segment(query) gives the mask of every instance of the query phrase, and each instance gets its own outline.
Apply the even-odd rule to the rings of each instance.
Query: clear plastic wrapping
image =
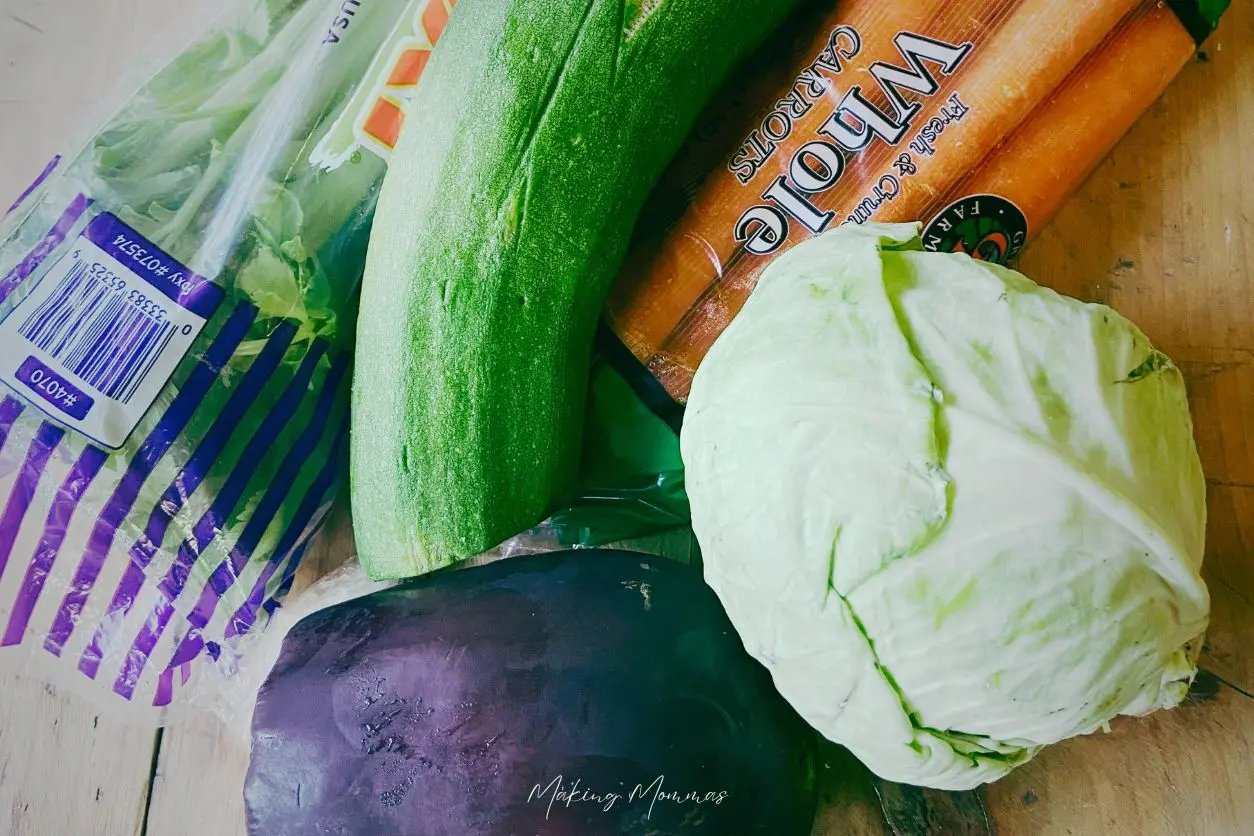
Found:
[[[242,0],[205,11],[189,41],[163,43],[167,56],[141,82],[120,87],[118,106],[75,147],[61,154],[0,224],[0,663],[74,687],[133,718],[160,723],[168,709],[191,700],[202,670],[215,669],[245,634],[270,617],[330,509],[344,477],[354,305],[374,206],[406,101],[453,6],[449,0]]]

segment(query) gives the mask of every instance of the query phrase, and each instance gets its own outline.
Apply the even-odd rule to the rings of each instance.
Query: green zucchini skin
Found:
[[[377,210],[362,290],[353,391],[351,484],[356,536],[363,567],[376,579],[413,577],[482,552],[541,521],[572,487],[576,471],[594,331],[610,285],[622,265],[635,221],[650,190],[685,138],[705,104],[731,70],[781,22],[796,0],[460,0],[409,107],[410,121],[392,158]]]

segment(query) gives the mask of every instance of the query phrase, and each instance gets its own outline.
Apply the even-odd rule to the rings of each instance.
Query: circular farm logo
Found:
[[[1012,202],[994,195],[974,195],[963,198],[947,207],[928,224],[923,233],[922,240],[926,250],[936,252],[964,252],[974,258],[1004,265],[1014,261],[1025,245],[1028,231],[1028,222],[1023,212]]]

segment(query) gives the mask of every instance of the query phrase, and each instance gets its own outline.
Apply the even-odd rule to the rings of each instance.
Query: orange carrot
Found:
[[[1158,0],[1146,0],[1141,9],[1124,22],[1068,77],[1054,95],[942,199],[929,206],[928,217],[966,195],[995,194],[1015,204],[1025,215],[1029,236],[1045,224],[1139,118],[1165,90],[1173,78],[1195,53],[1196,45],[1172,11]]]
[[[871,218],[875,220],[921,220],[921,214],[935,197],[949,190],[1036,108],[1136,7],[1141,0],[1071,0],[1061,9],[1049,0],[1025,3],[1016,14],[1016,20],[959,82],[972,108],[971,117],[953,124],[944,137],[944,151],[918,159],[918,174],[902,180],[902,192],[895,201],[885,204]]]

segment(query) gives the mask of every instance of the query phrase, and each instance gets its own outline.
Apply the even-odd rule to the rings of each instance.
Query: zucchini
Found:
[[[412,577],[482,552],[543,520],[574,485],[594,331],[610,284],[620,268],[641,206],[707,101],[732,68],[781,21],[795,0],[460,0],[410,104],[411,119],[392,158],[375,219],[361,298],[354,384],[351,462],[353,514],[363,566],[375,579]]]

